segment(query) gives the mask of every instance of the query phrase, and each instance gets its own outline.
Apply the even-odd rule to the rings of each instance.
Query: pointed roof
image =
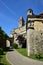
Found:
[[[23,16],[20,16],[20,18],[18,22],[20,22],[20,20],[24,22],[24,20]]]
[[[22,16],[21,15],[20,20],[24,20]]]

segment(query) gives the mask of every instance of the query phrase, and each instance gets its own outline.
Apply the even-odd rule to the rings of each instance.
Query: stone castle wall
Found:
[[[42,53],[43,53],[43,32],[41,31],[35,31],[34,34],[34,41],[33,39],[34,43],[34,52],[35,54],[39,52]]]
[[[27,48],[28,50],[27,49],[28,55],[28,56],[32,54],[43,53],[43,23],[39,21],[35,21],[34,24],[34,29],[28,29],[27,32]]]
[[[18,44],[18,48],[19,46],[19,40],[18,42],[17,37],[20,35],[24,35],[22,36],[26,38],[26,25],[23,26],[18,28],[14,30],[14,43]],[[16,33],[16,34],[15,35],[15,33]]]
[[[27,21],[26,21],[26,25],[22,25],[23,23],[22,17],[20,18],[19,24],[20,24],[20,27],[17,28],[17,29],[13,30],[14,32],[13,36],[14,36],[14,43],[18,43],[19,44],[18,41],[16,39],[18,35],[23,35],[27,39],[27,52],[28,52],[28,56],[32,54],[37,54],[38,52],[43,53],[43,13],[38,15],[36,15],[33,13],[33,10],[31,9],[28,10],[28,12],[27,12],[28,14],[27,14]],[[31,26],[33,26],[34,27],[34,29]],[[29,27],[30,26],[30,27]],[[31,28],[30,28],[31,27]],[[12,33],[13,33],[13,32]]]

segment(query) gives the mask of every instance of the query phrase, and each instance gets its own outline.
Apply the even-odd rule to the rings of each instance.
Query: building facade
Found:
[[[31,9],[28,10],[27,21],[26,27],[27,31],[26,29],[27,33],[27,48],[28,56],[32,55],[33,54],[43,53],[43,13],[39,14],[40,15],[35,15]]]
[[[24,24],[23,16],[22,18],[21,16],[19,22],[19,27],[13,30],[11,33],[14,37],[14,42],[18,44],[19,44],[17,40],[16,40],[18,35],[22,35],[26,38],[27,42],[26,44],[28,55],[29,56],[32,54],[37,54],[38,52],[43,53],[43,13],[41,13],[37,15],[34,14],[32,9],[28,9],[27,13],[26,24]]]

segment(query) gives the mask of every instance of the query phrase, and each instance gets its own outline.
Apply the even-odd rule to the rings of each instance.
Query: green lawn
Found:
[[[33,59],[43,61],[43,54],[42,54],[40,59],[36,58],[36,56],[35,55],[27,56],[27,49],[25,48],[19,48],[15,50],[19,51],[18,52],[27,57]]]
[[[3,56],[2,54],[0,60],[0,65],[11,65],[6,59],[6,53],[8,52],[4,52]]]
[[[25,56],[27,56],[27,52],[26,48],[19,48],[15,50],[19,51],[18,52]]]

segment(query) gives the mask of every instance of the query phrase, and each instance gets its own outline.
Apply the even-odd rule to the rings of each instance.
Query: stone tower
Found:
[[[35,54],[43,53],[43,41],[42,43],[43,37],[43,13],[38,15],[33,14],[33,10],[29,9],[28,8],[27,17],[26,25],[27,37],[27,48],[28,56]]]
[[[32,53],[33,55],[33,45],[32,47],[33,43],[32,41],[31,38],[33,39],[34,26],[34,21],[30,21],[28,18],[32,15],[33,15],[33,10],[29,9],[28,8],[27,15],[27,22],[26,26],[27,34],[27,49],[28,55],[29,57]]]
[[[24,25],[24,20],[22,16],[21,15],[19,22],[19,27],[25,26]]]

